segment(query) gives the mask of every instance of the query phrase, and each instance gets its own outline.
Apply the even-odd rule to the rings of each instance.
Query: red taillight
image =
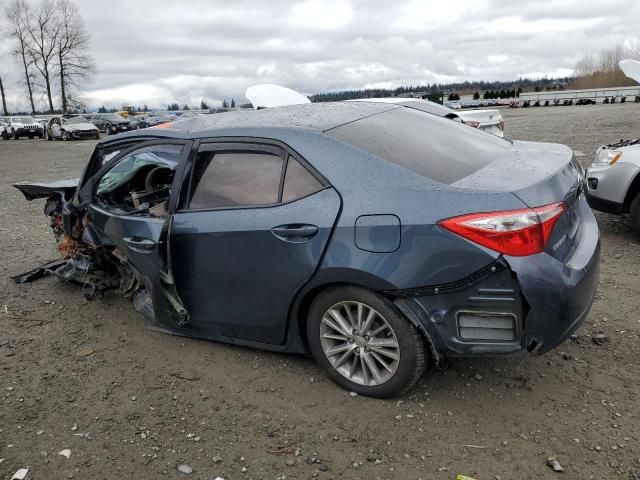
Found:
[[[463,120],[463,123],[474,128],[478,128],[480,124],[480,122],[472,120]]]
[[[470,214],[442,220],[437,224],[445,229],[486,247],[504,254],[514,256],[525,256],[540,253],[544,250],[555,224],[566,208],[564,203],[560,202],[536,208]]]

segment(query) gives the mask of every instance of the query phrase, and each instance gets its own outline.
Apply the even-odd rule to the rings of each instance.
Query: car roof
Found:
[[[304,104],[270,108],[258,110],[245,109],[222,113],[199,116],[187,120],[176,122],[168,128],[172,130],[189,131],[196,137],[209,131],[225,128],[258,128],[262,127],[277,128],[304,128],[325,131],[366,117],[402,107],[397,105],[376,103],[336,102],[324,102],[320,103]]]

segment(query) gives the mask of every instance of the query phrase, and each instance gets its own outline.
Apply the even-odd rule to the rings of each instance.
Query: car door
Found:
[[[144,205],[136,207],[132,200],[139,192],[125,192],[128,185],[133,185],[143,167],[150,172],[157,165],[173,169],[175,183],[190,151],[191,141],[167,140],[143,142],[118,154],[107,162],[106,166],[94,176],[91,201],[87,208],[87,224],[93,234],[98,237],[100,244],[108,248],[114,247],[116,255],[129,265],[139,281],[144,287],[144,295],[135,302],[137,308],[161,325],[175,326],[184,323],[185,314],[175,294],[168,264],[166,235],[170,220],[169,196],[163,208],[145,209]],[[125,189],[124,204],[109,201],[114,195],[105,193],[117,191],[120,187]]]
[[[209,336],[231,338],[281,345],[285,340],[286,324],[291,303],[296,293],[313,275],[322,256],[340,209],[341,201],[339,195],[322,177],[300,158],[280,146],[248,143],[233,144],[207,143],[201,145],[191,170],[189,189],[183,188],[179,208],[173,217],[169,236],[171,267],[179,295],[189,315],[189,325]]]

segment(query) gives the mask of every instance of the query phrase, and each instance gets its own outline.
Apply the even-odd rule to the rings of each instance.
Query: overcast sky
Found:
[[[465,80],[507,80],[525,76],[536,77],[569,75],[575,62],[586,53],[596,52],[619,43],[639,45],[640,0],[451,0],[447,1],[317,0],[296,1],[276,0],[188,0],[76,0],[91,35],[92,53],[99,68],[92,84],[87,86],[85,96],[90,104],[120,107],[122,103],[162,108],[171,101],[197,106],[202,98],[213,106],[225,98],[244,104],[244,88],[255,83],[278,83],[308,94],[345,89],[381,87]],[[10,94],[10,110],[27,103],[14,60],[6,54],[0,56],[0,70]],[[3,8],[10,0],[0,0]]]

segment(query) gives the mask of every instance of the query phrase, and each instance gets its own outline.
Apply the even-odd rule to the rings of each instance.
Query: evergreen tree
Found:
[[[184,104],[183,109],[185,111],[191,110],[190,109],[189,107],[188,104]]]
[[[107,113],[107,110],[103,104],[98,110],[98,113]]]
[[[235,108],[236,104],[235,105],[235,101],[232,97],[230,105],[231,108]]]
[[[210,108],[204,100],[201,100],[200,109],[203,110],[207,110]]]
[[[476,100],[480,99],[480,95],[478,91],[475,91],[473,97],[474,100]]]
[[[228,104],[225,98],[222,103],[222,108],[228,108]]]

